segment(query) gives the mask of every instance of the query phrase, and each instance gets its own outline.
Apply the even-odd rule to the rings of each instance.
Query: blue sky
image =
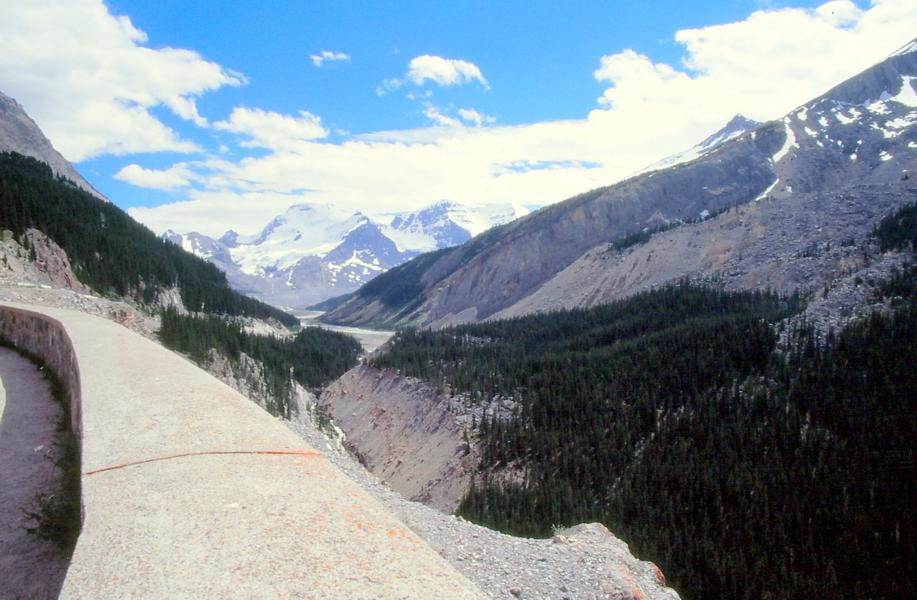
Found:
[[[742,19],[759,7],[758,2],[732,0],[707,2],[660,1],[500,2],[314,2],[290,1],[260,2],[119,0],[106,2],[114,14],[125,14],[150,37],[151,45],[194,49],[204,57],[247,75],[250,85],[209,96],[202,102],[202,112],[225,115],[239,102],[287,113],[305,108],[336,128],[357,132],[415,127],[426,124],[421,109],[398,93],[379,98],[374,91],[383,79],[401,76],[410,57],[426,54],[461,58],[485,68],[490,90],[465,87],[437,91],[443,102],[474,103],[506,125],[583,116],[604,88],[591,77],[601,56],[629,47],[663,62],[677,63],[683,51],[672,38],[675,30]],[[327,49],[349,53],[351,60],[315,68],[308,56]],[[799,6],[816,6],[818,2],[794,2]]]
[[[225,228],[254,229],[294,202],[325,202],[377,213],[416,208],[443,199],[474,203],[501,202],[542,205],[615,180],[700,140],[738,112],[760,120],[774,118],[887,55],[917,31],[917,15],[905,0],[642,2],[237,2],[158,0],[43,0],[16,6],[0,6],[0,34],[9,50],[0,58],[0,90],[20,100],[53,141],[101,191],[156,230],[172,227],[218,233]]]

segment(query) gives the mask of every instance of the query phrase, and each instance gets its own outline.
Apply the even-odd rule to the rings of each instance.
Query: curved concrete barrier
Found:
[[[60,597],[82,598],[483,598],[479,590],[319,453],[253,403],[181,357],[115,323],[81,313],[57,309],[0,305],[0,333],[51,363],[68,385],[73,385],[75,431],[81,433],[84,523]],[[60,367],[51,360],[60,354]]]
[[[0,305],[0,337],[7,340],[18,348],[38,357],[53,370],[63,384],[68,395],[71,431],[80,439],[81,433],[81,407],[79,370],[73,345],[64,326],[52,317],[29,310],[8,305]]]

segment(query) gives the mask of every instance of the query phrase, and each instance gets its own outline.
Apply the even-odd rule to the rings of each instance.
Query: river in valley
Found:
[[[363,347],[365,353],[370,353],[386,342],[394,333],[394,331],[376,330],[353,327],[341,326],[333,325],[322,323],[318,320],[323,313],[322,311],[301,311],[294,314],[299,318],[302,327],[308,327],[313,326],[350,335],[356,338]]]

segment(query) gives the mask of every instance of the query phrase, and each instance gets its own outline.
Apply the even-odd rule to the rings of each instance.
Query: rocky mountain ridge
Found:
[[[443,326],[568,306],[591,306],[638,289],[626,281],[655,285],[687,275],[730,279],[737,288],[769,284],[764,275],[778,258],[786,274],[771,284],[783,290],[812,290],[838,274],[828,269],[813,279],[807,250],[815,243],[828,244],[827,230],[844,237],[831,239],[835,247],[849,238],[861,239],[882,215],[874,209],[881,204],[888,211],[914,197],[909,175],[917,166],[917,53],[912,45],[779,119],[738,135],[696,159],[645,173],[614,185],[582,194],[480,235],[457,249],[420,257],[385,274],[325,316],[327,321],[342,324]],[[747,226],[734,220],[737,208],[774,215],[774,221]],[[623,280],[625,255],[637,251],[668,262],[663,272],[657,264],[627,262],[627,276]],[[684,242],[703,265],[689,261],[684,253],[670,251],[671,239],[689,235]],[[718,238],[718,230],[738,226],[744,230],[728,245]],[[778,221],[791,224],[804,221],[810,225],[788,237]],[[620,272],[611,283],[612,273],[596,262],[599,254]],[[746,246],[760,249],[754,262],[741,249]],[[590,260],[592,265],[575,278],[569,275]],[[738,268],[758,275],[738,278]],[[844,199],[841,211],[833,205],[834,198]],[[604,279],[606,288],[596,291],[596,281]]]
[[[17,101],[0,92],[0,152],[14,152],[35,158],[49,165],[56,175],[65,177],[84,190],[103,200],[108,200],[79,174],[75,168],[56,150],[37,125],[29,116]]]
[[[753,130],[761,124],[742,115],[737,114],[722,128],[691,148],[661,160],[641,171],[641,173],[664,169],[695,160],[710,153],[723,144]]]

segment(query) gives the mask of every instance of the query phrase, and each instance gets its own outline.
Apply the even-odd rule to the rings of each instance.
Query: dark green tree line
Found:
[[[259,363],[260,375],[266,386],[266,394],[270,399],[268,409],[273,415],[288,418],[292,415],[291,397],[293,380],[314,391],[337,378],[356,364],[361,347],[353,337],[316,327],[304,328],[293,337],[284,338],[246,333],[238,321],[214,316],[179,315],[174,309],[169,308],[163,312],[159,337],[165,346],[187,354],[196,362],[203,365],[210,360],[211,351],[215,351],[237,363],[242,352]]]
[[[686,598],[897,598],[914,596],[914,460],[917,321],[913,297],[900,301],[892,315],[877,315],[819,343],[808,326],[787,333],[787,350],[776,351],[778,322],[801,307],[801,300],[760,292],[731,293],[680,284],[601,307],[432,331],[399,332],[391,351],[374,362],[486,401],[497,394],[517,399],[517,415],[508,421],[487,419],[478,426],[484,470],[458,509],[465,517],[498,529],[522,535],[549,535],[553,527],[598,519],[626,540],[638,556],[660,563],[670,583]],[[486,475],[509,463],[524,470],[525,480],[510,484]],[[904,273],[897,288],[911,286]]]

